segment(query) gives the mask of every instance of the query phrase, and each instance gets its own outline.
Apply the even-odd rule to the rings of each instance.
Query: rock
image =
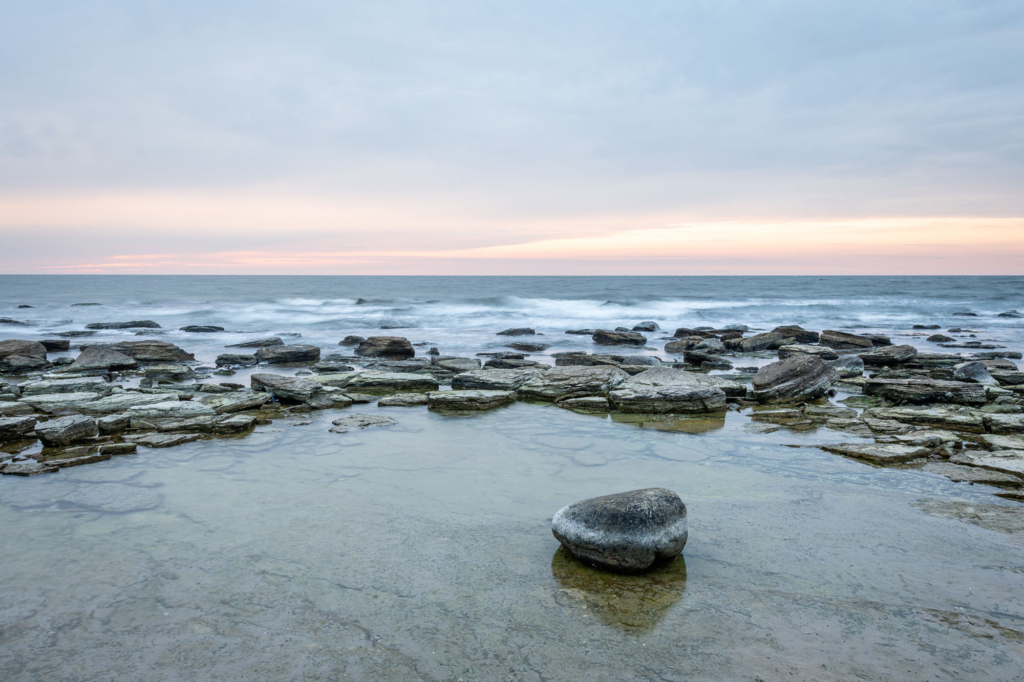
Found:
[[[822,396],[839,378],[838,373],[827,363],[815,356],[801,355],[789,359],[773,363],[760,368],[753,379],[754,398],[760,403],[801,402]]]
[[[129,428],[130,424],[130,417],[126,414],[117,414],[101,417],[96,420],[99,433],[105,435],[112,435],[119,434]]]
[[[831,330],[825,330],[821,332],[819,344],[835,349],[871,348],[875,346],[872,339],[862,336],[844,332]]]
[[[508,344],[508,347],[525,352],[531,353],[536,352],[540,352],[550,348],[550,344],[538,343],[515,342]]]
[[[642,346],[647,344],[647,338],[640,333],[628,331],[622,332],[603,330],[598,330],[592,336],[593,342],[602,345],[619,345]]]
[[[1020,487],[1024,480],[1016,475],[970,466],[959,465],[946,462],[929,462],[921,469],[927,472],[942,475],[955,482],[968,482],[974,484],[979,484],[1013,488]]]
[[[931,453],[932,448],[898,444],[874,444],[852,443],[839,443],[841,444],[822,445],[818,447],[828,452],[870,461],[882,464],[896,464],[927,456]]]
[[[368,428],[396,425],[398,422],[392,418],[384,416],[363,414],[360,413],[344,417],[333,421],[333,427],[329,432],[338,433],[347,433],[356,430],[360,430]]]
[[[1014,450],[1001,450],[996,452],[986,453],[967,451],[957,454],[950,458],[950,463],[978,467],[1021,477],[1024,480],[1024,451]]]
[[[346,388],[357,390],[437,390],[440,384],[432,375],[395,372],[368,371],[356,374],[348,381]]]
[[[427,395],[422,393],[397,393],[380,398],[378,405],[382,407],[404,407],[428,405]]]
[[[154,340],[123,342],[103,346],[124,354],[141,363],[174,363],[194,360],[194,354],[185,351],[172,343]]]
[[[15,320],[11,318],[5,317],[0,317],[0,324],[17,325],[26,325],[25,322]]]
[[[132,406],[154,404],[171,401],[172,395],[166,394],[146,394],[130,392],[119,394],[113,394],[84,404],[77,409],[83,413],[93,417],[126,412]]]
[[[376,371],[388,372],[411,373],[419,372],[425,370],[431,366],[431,358],[417,358],[406,360],[386,360],[376,361],[369,365],[368,367]]]
[[[1019,434],[1024,433],[1024,414],[985,414],[983,418],[985,428],[990,432],[996,434]]]
[[[484,369],[515,369],[536,367],[540,367],[540,363],[531,360],[511,359],[497,357],[489,360],[484,364]]]
[[[516,399],[516,392],[507,390],[453,390],[430,392],[426,396],[429,409],[441,411],[479,411],[492,409],[497,407],[514,403]]]
[[[3,475],[29,476],[46,473],[53,473],[58,471],[58,467],[51,464],[47,464],[41,463],[33,459],[29,459],[9,464],[1,470]]]
[[[319,360],[321,351],[318,347],[309,345],[276,345],[259,348],[255,354],[258,361],[270,364],[311,363]]]
[[[354,372],[326,373],[310,377],[310,380],[319,383],[324,386],[343,388],[348,385],[349,381],[359,373]]]
[[[138,366],[137,362],[129,356],[105,346],[89,346],[78,356],[73,364],[67,367],[69,371],[107,370],[105,371],[134,369]]]
[[[209,325],[191,325],[180,328],[180,331],[183,331],[193,333],[212,333],[225,331],[224,327]]]
[[[297,402],[306,402],[318,394],[323,390],[323,384],[313,380],[268,373],[259,373],[251,375],[251,387],[253,391],[264,391],[271,394],[274,398]]]
[[[458,373],[467,372],[474,372],[480,369],[480,361],[475,358],[440,358],[434,358],[433,365],[449,371]]]
[[[45,445],[53,447],[65,446],[74,442],[94,437],[98,434],[98,427],[94,418],[86,416],[66,416],[37,424],[35,428],[35,434]]]
[[[0,401],[0,417],[16,417],[21,416],[34,415],[35,411],[31,405],[22,402]]]
[[[626,379],[629,375],[619,368],[607,366],[589,367],[574,367],[556,367],[535,376],[520,386],[519,393],[521,398],[553,401],[561,398],[603,395]]]
[[[920,426],[935,427],[957,431],[974,432],[985,432],[985,424],[982,417],[969,410],[961,408],[935,407],[897,407],[895,408],[871,408],[865,411],[862,416]]]
[[[257,409],[270,400],[270,395],[266,392],[261,392],[244,390],[223,394],[216,394],[204,395],[198,398],[199,402],[209,407],[217,414],[231,413],[246,410]]]
[[[45,360],[47,352],[46,348],[39,342],[27,340],[19,340],[13,339],[9,340],[0,341],[0,359],[5,359],[10,356],[23,356],[39,358]]]
[[[937,380],[926,377],[917,377],[906,379],[891,379],[872,377],[865,382],[863,389],[865,395],[880,397],[896,403],[923,404],[943,403],[965,405],[982,405],[988,402],[984,388],[980,385],[966,382]]]
[[[780,326],[771,331],[742,339],[732,339],[726,346],[744,352],[751,352],[763,350],[775,350],[784,345],[804,345],[818,342],[820,334],[805,330],[798,326]]]
[[[556,402],[557,406],[577,412],[589,414],[599,414],[608,412],[613,408],[606,398],[598,396],[588,396],[590,397],[570,398]]]
[[[179,364],[158,364],[146,367],[145,372],[146,378],[156,382],[164,381],[167,382],[181,382],[192,378],[196,375],[190,366]]]
[[[724,410],[726,405],[726,394],[710,377],[668,367],[655,367],[624,380],[608,392],[608,400],[618,410],[629,413],[663,414],[667,413],[686,414],[715,412]]]
[[[704,339],[704,337],[696,336],[692,336],[667,343],[664,349],[666,353],[675,354],[684,353],[685,351],[695,349]]]
[[[618,571],[633,572],[645,570],[656,563],[673,559],[681,553],[687,541],[687,513],[685,505],[673,491],[660,488],[650,488],[583,500],[564,507],[555,514],[552,520],[552,532],[566,550],[581,560]]]
[[[222,354],[217,356],[215,363],[217,367],[230,366],[249,366],[259,364],[255,355],[237,354]]]
[[[594,329],[580,329],[576,330],[568,330],[564,333],[574,335],[584,335],[591,336],[598,330]]]
[[[137,443],[109,443],[100,446],[100,453],[106,455],[117,456],[133,454],[137,451]]]
[[[458,390],[474,389],[508,391],[514,391],[538,374],[545,370],[541,368],[522,368],[520,369],[498,369],[476,370],[462,373],[452,378],[451,388]]]
[[[715,337],[709,337],[702,340],[694,349],[694,350],[712,354],[721,354],[726,352],[726,349],[722,341]]]
[[[133,419],[139,418],[148,420],[157,419],[185,419],[203,416],[211,416],[216,413],[210,406],[194,401],[179,401],[175,400],[147,405],[132,406],[128,410],[129,416]]]
[[[993,386],[999,385],[999,383],[989,372],[988,368],[981,361],[973,361],[957,366],[953,374],[954,380]]]
[[[0,418],[0,442],[8,442],[26,439],[34,437],[34,430],[38,421],[33,417],[27,416],[16,416],[14,417],[6,417]]]
[[[155,449],[160,448],[171,447],[201,439],[202,434],[194,433],[170,434],[172,433],[161,433],[159,434],[153,434],[131,435],[125,436],[125,440],[136,444]]]
[[[249,341],[236,344],[230,344],[225,347],[231,348],[261,348],[284,345],[284,341],[277,336],[268,338]]]
[[[951,343],[955,341],[955,339],[951,337],[940,334],[935,334],[928,337],[926,341],[937,343]]]
[[[998,314],[997,317],[1014,318],[1020,318],[1024,317],[1024,314],[1023,314],[1016,310],[1010,310],[1012,311],[1003,312]]]
[[[109,394],[114,386],[101,377],[77,377],[64,379],[45,379],[23,383],[21,389],[23,396],[48,394],[89,392],[100,394]]]
[[[803,415],[815,421],[825,421],[829,419],[855,419],[858,415],[857,411],[848,407],[841,407],[833,404],[821,405],[808,404],[803,410]]]
[[[637,332],[654,332],[660,329],[659,325],[653,321],[643,321],[633,326],[632,331]]]
[[[85,325],[87,330],[114,330],[140,328],[146,328],[150,329],[161,328],[159,324],[153,321],[147,320],[135,320],[137,321],[119,322],[93,323]]]
[[[899,345],[895,346],[881,347],[859,355],[866,365],[876,366],[897,364],[911,360],[917,355],[917,350],[913,346],[907,345]]]
[[[523,328],[515,328],[507,329],[501,332],[498,332],[497,335],[512,336],[532,335],[536,334],[535,330],[531,328],[525,327]]]
[[[338,373],[354,371],[354,367],[349,365],[335,362],[321,360],[310,367],[313,372],[320,373]]]
[[[38,342],[45,348],[47,352],[64,352],[70,350],[70,342],[66,339],[45,339]]]
[[[935,324],[924,325],[922,324],[914,324],[911,329],[920,330],[928,330],[939,329],[941,325]]]
[[[989,369],[991,375],[1000,385],[1011,386],[1019,386],[1024,385],[1024,372],[1015,370],[1011,371],[996,369]]]
[[[951,314],[954,316],[964,316],[977,317],[977,314],[973,312],[955,312]]]
[[[781,346],[778,350],[778,357],[781,359],[787,359],[799,355],[809,355],[818,357],[824,360],[837,360],[840,356],[832,348],[825,346],[820,346],[796,344],[792,345]],[[858,359],[857,359],[863,369],[863,362]]]
[[[1003,435],[983,434],[976,437],[977,441],[986,447],[993,450],[1020,450],[1024,451],[1024,436],[1020,435]]]
[[[348,335],[341,340],[338,345],[351,346],[357,346],[367,340],[363,337],[355,335]]]
[[[385,336],[379,336],[368,338],[357,346],[355,350],[356,355],[368,357],[380,357],[398,360],[415,357],[415,351],[410,342],[405,337]]]

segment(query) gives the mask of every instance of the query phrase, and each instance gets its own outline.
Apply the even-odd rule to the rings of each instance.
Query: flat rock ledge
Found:
[[[654,367],[631,377],[608,392],[608,400],[616,408],[625,413],[678,414],[710,413],[726,410],[726,393],[719,384],[721,380],[668,367]]]
[[[610,570],[622,572],[638,572],[649,568],[657,562],[665,562],[675,558],[682,552],[688,537],[686,506],[675,492],[661,488],[651,488],[620,493],[582,500],[560,509],[552,519],[552,532],[562,545],[576,558]]]
[[[454,390],[433,392],[427,394],[428,409],[440,411],[478,411],[487,410],[514,403],[516,399],[516,392],[507,390]]]
[[[329,431],[335,433],[347,433],[356,430],[360,430],[368,428],[395,425],[399,422],[390,417],[364,414],[360,413],[337,419],[332,422],[333,426]]]

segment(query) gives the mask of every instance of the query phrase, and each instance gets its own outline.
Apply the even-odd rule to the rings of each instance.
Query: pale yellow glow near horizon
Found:
[[[0,195],[0,234],[48,228],[95,236],[101,250],[76,257],[41,255],[37,262],[12,264],[0,255],[2,272],[15,272],[18,265],[34,272],[98,272],[344,274],[485,274],[497,263],[530,263],[528,274],[580,274],[588,262],[611,263],[617,274],[654,268],[653,274],[671,274],[676,260],[681,274],[807,273],[822,274],[1024,274],[1024,219],[977,217],[864,217],[842,220],[697,218],[678,212],[566,216],[514,216],[498,218],[443,200],[374,201],[250,192],[228,193],[152,192],[112,194]],[[286,235],[287,246],[228,250],[203,243],[208,237]],[[155,237],[181,236],[181,247],[169,252],[149,247]]]

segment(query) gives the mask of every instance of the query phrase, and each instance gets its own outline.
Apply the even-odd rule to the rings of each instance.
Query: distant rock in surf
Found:
[[[415,350],[407,338],[394,336],[378,336],[367,338],[356,347],[355,351],[356,355],[371,357],[380,357],[392,359],[398,359],[411,358],[415,356]]]
[[[112,330],[142,328],[162,328],[159,324],[150,320],[134,320],[136,321],[92,323],[87,324],[86,328],[92,330]]]
[[[224,327],[209,325],[191,325],[180,328],[180,331],[183,331],[193,333],[212,333],[225,331]]]
[[[532,335],[536,334],[535,330],[531,328],[525,327],[523,328],[511,328],[497,333],[497,335],[512,336]]]

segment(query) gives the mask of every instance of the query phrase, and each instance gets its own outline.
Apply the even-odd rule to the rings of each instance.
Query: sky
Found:
[[[0,273],[343,274],[1024,274],[1024,4],[1019,0],[607,1],[326,2],[89,0],[0,2]]]

